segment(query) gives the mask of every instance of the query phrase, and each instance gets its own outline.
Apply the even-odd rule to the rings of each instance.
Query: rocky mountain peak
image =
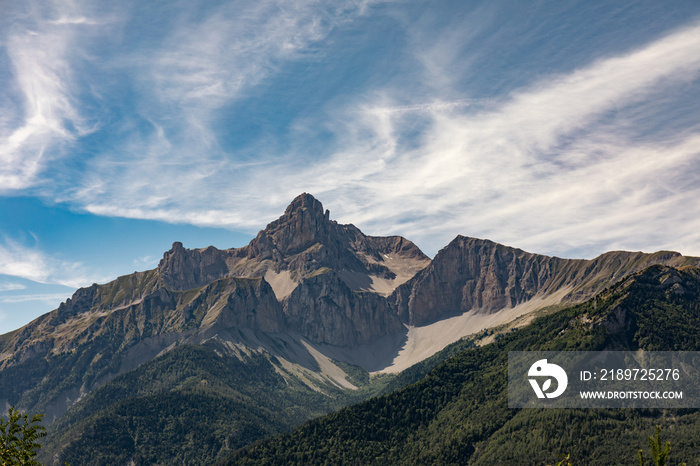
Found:
[[[174,290],[185,290],[202,286],[227,275],[229,270],[225,260],[229,254],[227,251],[222,251],[212,246],[204,249],[185,249],[181,242],[174,242],[171,249],[165,253],[159,264],[157,269],[160,276],[168,286]]]
[[[328,210],[324,212],[322,204],[310,194],[304,193],[293,200],[279,219],[269,224],[262,233],[272,238],[273,242],[279,251],[285,255],[294,254],[303,251],[314,244],[327,242],[330,236],[332,223],[329,218],[330,214]]]
[[[328,221],[329,216],[329,212],[327,209],[324,214],[322,203],[310,194],[306,193],[302,193],[294,199],[286,209],[284,215],[286,217],[292,217],[307,214],[315,218]]]
[[[233,276],[264,276],[270,283],[279,299],[286,297],[304,279],[332,270],[337,271],[345,283],[354,291],[370,291],[388,295],[400,284],[406,281],[431,261],[412,242],[398,236],[386,237],[373,237],[365,235],[354,225],[342,224],[330,219],[330,212],[324,209],[321,203],[310,194],[304,193],[294,199],[281,217],[267,225],[249,245],[235,252],[235,258],[230,263]]]

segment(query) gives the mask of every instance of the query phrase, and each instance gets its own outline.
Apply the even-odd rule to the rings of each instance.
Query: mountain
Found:
[[[700,264],[700,260],[671,252],[654,253],[610,252],[592,260],[563,259],[529,253],[485,240],[458,236],[431,260],[406,238],[365,236],[356,226],[338,224],[314,197],[304,193],[293,200],[281,217],[267,225],[246,247],[188,249],[176,241],[155,269],[126,275],[108,283],[81,288],[65,303],[20,329],[0,336],[0,405],[17,405],[32,412],[45,412],[51,426],[46,455],[73,463],[96,462],[79,455],[83,444],[112,442],[121,437],[129,457],[144,463],[184,460],[173,439],[193,434],[214,415],[206,409],[196,409],[196,399],[207,400],[210,407],[221,401],[231,415],[216,414],[220,422],[212,440],[193,441],[190,459],[205,453],[196,449],[199,444],[212,460],[255,439],[288,430],[302,421],[380,392],[390,380],[377,373],[399,373],[464,337],[517,319],[522,326],[540,309],[584,301],[619,280],[654,264],[680,267]],[[157,412],[176,399],[193,409],[159,427]],[[197,359],[201,370],[167,370],[170,364],[192,365],[184,361]],[[105,419],[118,419],[124,429],[118,434],[102,427]],[[149,453],[155,443],[172,446],[169,452]],[[100,457],[105,464],[123,461],[117,457]],[[397,388],[410,378],[400,377],[390,386]],[[138,410],[151,414],[139,421]],[[228,430],[244,432],[233,439]],[[272,412],[297,413],[275,417]],[[256,373],[268,381],[260,384]],[[234,374],[222,369],[222,361]]]
[[[622,280],[586,302],[537,319],[524,328],[503,335],[496,341],[481,347],[465,344],[449,350],[457,353],[415,383],[385,396],[374,398],[311,422],[289,434],[273,438],[238,451],[220,464],[411,464],[554,464],[561,455],[569,455],[574,464],[631,464],[637,461],[637,449],[645,449],[655,425],[662,425],[663,440],[671,441],[671,463],[700,464],[700,443],[697,432],[700,415],[699,409],[508,409],[507,368],[509,351],[615,350],[700,351],[700,269],[688,266],[677,269],[656,265]]]
[[[561,301],[570,303],[584,301],[619,279],[655,264],[661,264],[676,267],[687,265],[700,265],[699,258],[685,257],[676,252],[664,251],[653,254],[619,251],[606,253],[592,260],[564,259],[529,253],[521,250],[504,246],[487,240],[459,236],[439,252],[431,263],[393,293],[392,298],[402,319],[412,325],[421,326],[438,320],[449,314],[461,314],[468,311],[490,313],[515,307],[538,297],[561,295]]]
[[[170,251],[166,252],[157,269],[158,275],[169,289],[183,291],[203,286],[217,280],[232,277],[260,277],[270,284],[276,297],[282,304],[285,318],[278,319],[278,325],[296,331],[313,342],[344,346],[353,346],[374,341],[378,337],[402,331],[403,325],[385,301],[372,294],[387,295],[431,262],[413,243],[401,237],[373,237],[365,235],[353,225],[342,225],[330,220],[329,210],[324,211],[321,203],[308,193],[294,199],[279,219],[271,223],[244,248],[221,250],[211,247],[200,250],[185,250],[181,243],[175,243]]]
[[[429,263],[429,259],[411,242],[399,237],[380,238],[367,236],[351,225],[341,225],[331,220],[318,201],[308,194],[303,194],[293,201],[282,216],[263,230],[246,247],[226,250],[213,248],[187,250],[178,242],[165,254],[157,269],[122,276],[110,283],[82,288],[56,310],[37,319],[23,328],[0,337],[0,403],[15,403],[48,413],[51,418],[59,416],[70,406],[99,386],[181,343],[201,343],[212,338],[219,338],[242,347],[261,347],[291,364],[318,366],[317,357],[325,364],[327,358],[322,355],[311,356],[306,343],[320,343],[350,347],[405,330],[384,295]],[[343,375],[327,375],[341,385],[345,384]]]
[[[171,289],[182,291],[202,286],[223,277],[264,277],[271,285],[278,299],[283,300],[305,279],[332,270],[338,272],[343,282],[353,291],[369,291],[381,294],[388,294],[431,262],[413,243],[399,236],[387,237],[374,237],[365,235],[353,225],[342,225],[330,219],[330,211],[324,211],[322,204],[311,195],[304,193],[293,200],[281,217],[268,225],[247,246],[235,249],[221,250],[211,247],[204,249],[190,250],[184,249],[181,243],[175,243],[170,251],[165,254],[158,267],[158,273]]]
[[[655,264],[679,267],[700,264],[700,258],[682,256],[678,252],[662,251],[651,254],[639,252],[612,251],[590,260],[576,259],[565,259],[530,253],[487,240],[458,236],[438,253],[430,264],[405,283],[399,286],[389,298],[408,329],[406,341],[392,361],[383,371],[397,373],[429,357],[449,344],[471,334],[517,320],[524,324],[541,309],[582,302],[619,280]]]

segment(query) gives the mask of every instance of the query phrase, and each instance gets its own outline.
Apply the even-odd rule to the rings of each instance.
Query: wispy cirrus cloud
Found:
[[[143,130],[131,135],[125,144],[103,151],[94,158],[87,170],[85,184],[74,189],[68,198],[83,205],[86,210],[97,214],[179,221],[210,225],[226,224],[247,227],[254,226],[259,218],[251,218],[250,212],[225,208],[241,199],[235,197],[249,188],[244,181],[250,173],[273,164],[275,160],[236,154],[222,147],[220,125],[221,111],[250,96],[264,80],[277,74],[287,63],[303,56],[334,29],[363,14],[369,1],[346,0],[341,2],[283,1],[225,3],[203,14],[181,13],[171,20],[173,27],[157,44],[138,49],[122,60],[122,65],[142,89],[148,89],[134,111],[143,118]],[[236,118],[245,119],[243,112]],[[247,197],[255,195],[248,191]]]
[[[3,104],[3,115],[0,119],[0,161],[3,165],[0,175],[0,193],[23,189],[41,182],[41,175],[51,161],[60,155],[62,149],[80,136],[90,131],[89,123],[81,113],[74,84],[75,74],[71,61],[71,51],[76,45],[76,25],[90,25],[88,18],[72,16],[77,6],[72,2],[55,2],[25,3],[7,5],[5,19],[0,21],[3,33],[0,39],[1,49],[7,61],[0,78],[4,85],[0,99]]]
[[[637,49],[592,62],[569,73],[545,77],[498,99],[460,99],[448,102],[440,97],[421,103],[396,105],[391,89],[372,91],[323,123],[338,138],[333,151],[320,158],[307,158],[294,153],[242,167],[220,150],[197,159],[195,145],[176,147],[162,127],[153,133],[146,158],[122,165],[123,173],[110,179],[115,160],[103,160],[92,179],[101,180],[94,193],[83,196],[88,210],[94,213],[256,229],[277,214],[291,198],[303,190],[316,194],[343,220],[357,223],[377,234],[399,232],[415,239],[431,253],[458,233],[484,236],[540,251],[567,254],[580,249],[583,254],[609,247],[678,247],[689,253],[696,251],[697,225],[668,232],[667,224],[688,225],[687,212],[697,213],[694,200],[700,188],[686,173],[698,162],[697,137],[700,132],[690,116],[679,121],[680,128],[645,137],[647,120],[659,121],[665,100],[682,99],[683,88],[696,80],[700,69],[700,26],[690,25]],[[183,68],[164,89],[165,94],[178,93],[180,103],[202,97],[191,93],[210,92],[201,108],[213,115],[208,99],[233,98],[241,88],[204,85],[218,82],[215,71],[188,82]],[[283,53],[284,40],[278,38],[270,47]],[[251,77],[265,68],[262,64],[249,67]],[[207,124],[196,130],[205,135]],[[170,176],[153,176],[155,170]],[[137,153],[141,145],[127,151]]]
[[[312,43],[321,39],[336,25],[362,12],[365,2],[351,1],[338,2],[298,1],[293,2],[277,1],[223,4],[198,22],[177,21],[179,27],[163,42],[161,50],[155,50],[149,78],[157,85],[158,93],[162,99],[171,101],[184,110],[206,111],[224,105],[252,86],[256,85],[277,67],[276,61],[294,58]]]
[[[21,290],[26,289],[26,286],[18,283],[14,283],[10,282],[8,283],[0,283],[0,292],[13,291]]]
[[[27,247],[5,237],[0,244],[0,274],[23,278],[45,284],[58,284],[73,287],[85,286],[94,282],[94,274],[90,274],[83,264],[55,258],[48,255],[39,249]],[[11,291],[24,289],[24,285],[11,284],[0,285],[0,291]]]
[[[603,247],[675,247],[698,255],[698,216],[697,198],[700,187],[689,173],[697,172],[700,164],[700,130],[692,114],[680,120],[681,129],[674,128],[649,136],[647,118],[654,122],[663,119],[663,101],[683,98],[685,86],[697,81],[700,70],[700,26],[694,25],[672,33],[642,48],[594,62],[571,73],[546,78],[475,111],[459,111],[459,107],[445,108],[444,104],[416,106],[413,120],[389,104],[367,105],[346,121],[347,149],[320,163],[307,168],[306,184],[299,181],[298,173],[285,176],[282,169],[274,175],[284,177],[283,185],[309,189],[337,203],[342,217],[381,233],[397,229],[432,249],[444,244],[457,233],[485,236],[550,253],[570,253],[578,248],[589,253]],[[415,126],[416,117],[425,120],[416,148],[399,151],[401,141]]]
[[[515,48],[523,30],[531,34],[534,59],[555,51],[578,16],[559,31],[541,31],[518,16],[491,29],[504,16],[487,3],[451,23],[438,8],[414,17],[398,6],[354,1],[270,1],[261,2],[175,3],[167,5],[133,2],[115,6],[111,16],[77,3],[52,3],[48,14],[29,9],[18,24],[8,29],[3,44],[11,72],[4,76],[13,90],[4,101],[11,110],[0,117],[0,156],[8,168],[0,173],[1,190],[14,192],[41,185],[43,195],[98,215],[149,219],[255,230],[279,214],[289,200],[304,190],[318,196],[340,221],[353,222],[374,234],[404,233],[432,254],[458,233],[489,238],[540,252],[589,255],[610,248],[675,248],[698,255],[698,195],[698,113],[683,107],[698,100],[697,93],[685,99],[697,85],[700,68],[700,26],[695,22],[635,47],[614,42],[602,52],[587,50],[568,63],[550,59],[540,72],[523,77],[496,53]],[[487,70],[500,79],[498,85],[476,87],[482,66],[501,60],[506,64]],[[375,56],[355,43],[380,38],[386,34],[387,50]],[[434,23],[454,25],[440,30],[413,19],[435,14]],[[28,263],[16,260],[15,269],[32,276],[42,278]],[[110,37],[95,31],[94,25],[115,24]],[[81,154],[57,163],[66,146]],[[372,58],[353,62],[358,50]],[[365,80],[355,86],[355,77],[366,72]],[[304,74],[316,68],[315,81]],[[327,77],[333,86],[321,89]]]
[[[44,313],[56,308],[63,301],[70,297],[74,290],[70,287],[54,284],[43,284],[25,279],[0,275],[0,335],[17,328]]]

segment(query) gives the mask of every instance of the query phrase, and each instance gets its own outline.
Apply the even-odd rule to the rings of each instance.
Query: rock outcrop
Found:
[[[226,250],[220,250],[212,246],[205,249],[198,249],[190,250],[184,248],[182,242],[175,242],[170,250],[165,253],[158,266],[158,273],[164,283],[174,290],[181,291],[200,287],[229,275],[229,270],[226,259],[230,256],[230,252]]]
[[[273,290],[264,279],[225,278],[216,281],[202,288],[196,296],[182,311],[186,320],[194,320],[199,322],[199,326],[203,329],[214,326],[218,328],[245,328],[272,333],[282,332],[286,327],[282,307],[275,297]]]
[[[514,306],[535,296],[550,280],[560,266],[561,259],[528,253],[518,249],[509,248],[490,241],[459,236],[438,253],[430,265],[415,277],[394,292],[393,298],[400,316],[412,325],[425,325],[445,316],[476,310],[487,312]]]

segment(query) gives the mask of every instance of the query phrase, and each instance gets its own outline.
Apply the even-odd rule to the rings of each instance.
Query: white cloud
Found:
[[[0,283],[0,292],[14,291],[26,289],[26,286],[18,283],[7,282],[9,283]]]
[[[149,255],[145,256],[132,260],[132,265],[136,267],[137,269],[141,269],[145,267],[153,267],[158,264],[160,258],[154,256]]]
[[[79,138],[94,130],[88,117],[81,112],[76,81],[75,62],[84,59],[80,52],[82,46],[88,42],[85,37],[80,37],[79,32],[89,26],[96,27],[98,23],[79,14],[80,7],[75,1],[20,2],[8,6],[4,20],[0,20],[0,40],[11,66],[9,75],[1,76],[4,93],[0,91],[4,114],[0,119],[0,162],[3,166],[0,176],[0,193],[25,189],[42,183],[45,170],[50,164],[63,156],[65,149]]]
[[[271,1],[272,2],[229,3],[222,6],[199,23],[183,25],[171,35],[161,51],[157,51],[152,70],[152,77],[163,98],[182,106],[203,110],[219,107],[238,95],[243,89],[255,85],[273,69],[275,60],[287,58],[325,35],[330,27],[325,16],[333,14],[325,3],[302,1],[293,2]]]
[[[44,255],[38,251],[25,248],[15,243],[9,242],[4,246],[0,246],[0,273],[29,279],[45,283],[49,277],[47,261]]]
[[[123,145],[105,150],[92,160],[82,178],[84,183],[61,198],[81,205],[94,214],[155,219],[204,225],[233,225],[244,228],[256,228],[277,211],[260,188],[248,182],[260,170],[267,170],[273,161],[243,160],[222,150],[213,128],[220,109],[245,97],[266,78],[277,73],[287,62],[297,59],[336,28],[362,15],[369,2],[365,1],[279,1],[227,3],[202,15],[183,14],[175,19],[172,31],[157,44],[135,49],[133,55],[122,59],[121,64],[140,85],[139,90],[147,89],[135,110],[152,126],[140,134],[131,134]],[[241,200],[255,208],[241,210]]]
[[[203,157],[194,165],[187,152],[171,145],[162,131],[156,132],[148,158],[126,166],[117,191],[103,173],[99,194],[86,196],[88,211],[99,214],[254,228],[277,216],[285,203],[304,190],[318,196],[342,221],[353,222],[376,234],[402,233],[433,253],[458,233],[488,237],[539,252],[565,254],[577,248],[590,252],[611,247],[675,247],[688,254],[699,254],[696,218],[700,218],[696,201],[700,188],[694,180],[686,180],[681,190],[678,182],[688,166],[698,162],[698,127],[664,134],[664,140],[646,141],[638,137],[643,128],[630,128],[628,108],[641,105],[646,116],[655,114],[654,102],[697,78],[700,67],[700,25],[673,33],[636,51],[592,63],[570,74],[546,78],[500,101],[469,99],[447,102],[439,99],[425,104],[395,106],[388,93],[378,94],[327,123],[343,148],[322,160],[293,156],[271,165],[237,167],[222,159]],[[402,143],[419,119],[422,126],[410,147]],[[187,97],[180,77],[169,88]],[[171,174],[154,178],[154,170]],[[235,180],[236,187],[226,185],[225,179]],[[612,110],[617,114],[612,120],[605,115]],[[229,98],[236,90],[224,91]],[[671,233],[668,224],[676,225]]]
[[[129,131],[121,142],[97,150],[80,174],[80,184],[69,192],[52,193],[56,197],[74,202],[94,214],[256,229],[277,216],[288,201],[304,190],[318,196],[340,221],[355,223],[372,234],[404,234],[432,253],[458,233],[486,237],[538,252],[567,254],[579,247],[587,252],[610,247],[674,247],[698,255],[698,183],[687,175],[698,169],[699,128],[690,114],[649,136],[647,120],[663,121],[663,101],[682,98],[683,87],[696,85],[700,66],[700,25],[678,30],[641,48],[589,63],[568,74],[547,76],[496,100],[467,97],[452,99],[460,74],[445,71],[462,57],[455,49],[480,31],[473,29],[442,35],[416,52],[426,69],[415,73],[425,77],[423,100],[406,98],[406,89],[388,77],[383,88],[371,88],[341,111],[330,106],[327,120],[311,122],[331,132],[336,141],[318,156],[291,149],[285,154],[261,152],[254,161],[225,152],[214,126],[222,108],[247,98],[288,63],[315,51],[333,30],[366,14],[366,2],[281,1],[230,3],[194,15],[183,2],[168,15],[172,28],[162,37],[119,53],[110,65],[136,83],[137,107],[130,110],[150,126]],[[14,83],[24,100],[12,115],[0,117],[0,158],[7,168],[0,175],[0,187],[18,189],[38,183],[51,149],[86,132],[85,119],[73,98],[71,56],[81,49],[79,30],[101,22],[73,5],[35,22],[35,28],[11,29],[6,45],[15,70]],[[25,260],[13,253],[11,267],[21,276],[50,280],[57,264],[34,250],[36,260]],[[306,133],[298,131],[298,147],[304,147]],[[129,119],[123,125],[140,126]]]
[[[6,238],[0,245],[0,274],[8,275],[27,279],[46,284],[59,284],[71,287],[77,287],[89,285],[96,280],[90,280],[90,275],[81,263],[56,259],[37,249],[27,247]],[[2,291],[10,291],[6,289]]]
[[[488,237],[539,252],[566,253],[580,247],[590,253],[601,247],[677,247],[687,254],[699,254],[700,209],[696,201],[700,192],[698,182],[687,175],[689,166],[697,170],[700,163],[700,129],[691,122],[686,132],[668,131],[655,141],[644,140],[645,127],[630,127],[628,107],[641,105],[646,116],[662,118],[653,105],[697,78],[700,67],[700,26],[694,25],[627,54],[602,60],[567,75],[551,77],[515,93],[501,104],[474,111],[446,108],[444,104],[416,106],[415,112],[429,113],[430,122],[416,148],[402,152],[396,150],[414,122],[405,118],[406,110],[399,112],[383,99],[346,120],[347,148],[327,160],[303,169],[305,177],[286,167],[275,172],[281,186],[303,187],[336,205],[341,217],[381,235],[398,230],[434,252],[458,233]],[[609,111],[617,112],[614,119],[606,117]]]
[[[35,294],[0,296],[0,303],[12,304],[30,302],[38,302],[51,303],[51,304],[65,300],[68,296],[64,293],[50,293],[46,294],[39,293]]]

